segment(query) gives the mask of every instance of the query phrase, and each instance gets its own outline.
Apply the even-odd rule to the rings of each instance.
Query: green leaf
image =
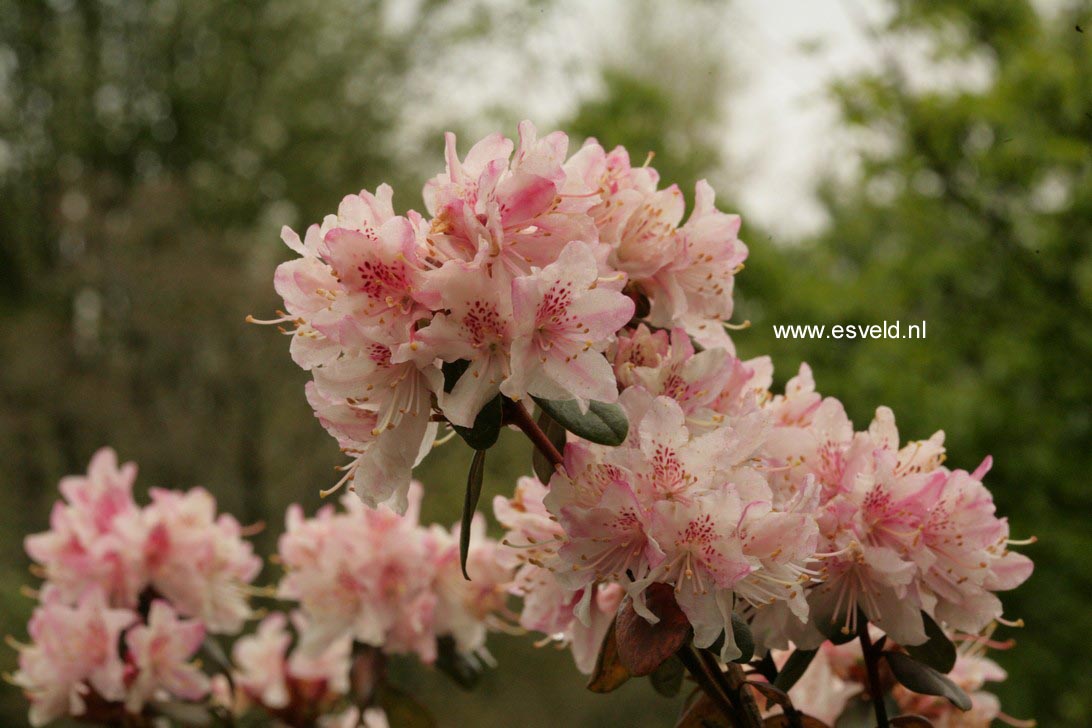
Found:
[[[452,427],[471,448],[481,451],[489,449],[497,442],[502,424],[502,396],[498,395],[486,403],[476,417],[473,427],[469,428],[452,424]]]
[[[851,698],[847,703],[845,708],[835,722],[835,728],[873,728],[876,724],[873,705],[871,701],[859,698]]]
[[[469,469],[461,523],[460,540],[460,562],[464,578],[471,580],[466,570],[471,534],[471,526],[481,492],[484,476],[484,469],[486,450],[477,450],[475,454]]]
[[[385,682],[377,690],[376,701],[386,714],[387,721],[392,726],[398,726],[402,728],[436,728],[436,721],[429,711],[406,692]]]
[[[624,411],[619,405],[593,401],[589,402],[588,412],[581,412],[576,400],[550,400],[533,397],[536,404],[551,417],[569,431],[590,442],[610,446],[620,445],[627,437],[629,424]]]
[[[601,645],[593,671],[587,687],[590,691],[598,693],[606,693],[615,690],[627,681],[630,677],[630,673],[619,660],[616,638],[617,616],[611,623]]]
[[[443,387],[445,393],[450,393],[459,379],[468,368],[470,363],[469,361],[460,359],[452,362],[444,362],[441,367],[444,379],[444,383]]]
[[[559,452],[563,453],[566,441],[566,431],[564,427],[541,409],[537,418],[537,424],[542,431]],[[542,483],[548,484],[555,470],[554,466],[551,462],[537,447],[532,447],[532,465],[534,473]]]
[[[453,680],[457,685],[465,690],[472,690],[479,682],[481,675],[481,671],[477,664],[458,652],[454,638],[446,635],[437,639],[437,657],[435,665],[438,669]]]
[[[666,697],[673,697],[678,694],[682,686],[685,670],[683,663],[678,658],[673,656],[664,662],[649,675],[650,681],[656,692]]]
[[[748,623],[737,613],[733,612],[731,616],[732,620],[732,629],[734,639],[742,654],[732,661],[741,664],[746,664],[750,662],[754,654],[754,640]]]
[[[786,692],[792,688],[803,675],[817,653],[817,650],[804,650],[796,649],[789,657],[779,672],[774,682],[775,686]]]
[[[918,662],[926,665],[946,674],[950,672],[956,663],[956,648],[938,624],[926,612],[922,613],[927,639],[925,643],[913,646],[903,645],[907,652]]]
[[[971,701],[964,691],[945,675],[926,665],[918,662],[908,655],[899,652],[885,651],[883,655],[886,659],[896,680],[909,690],[918,693],[943,697],[960,709],[965,711],[971,709]]]

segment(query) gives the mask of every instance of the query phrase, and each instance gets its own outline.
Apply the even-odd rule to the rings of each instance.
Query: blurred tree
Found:
[[[745,354],[771,353],[785,378],[803,358],[813,364],[820,391],[840,397],[860,427],[868,422],[877,403],[892,405],[904,436],[915,440],[943,427],[948,435],[949,465],[972,469],[991,451],[997,459],[987,482],[1018,538],[1038,534],[1039,544],[1022,549],[1037,561],[1031,585],[1004,598],[1009,618],[1025,617],[1028,629],[1013,633],[1020,648],[997,657],[1013,676],[998,689],[1007,713],[1038,718],[1040,725],[1084,725],[1092,711],[1092,661],[1082,636],[1092,631],[1087,601],[1092,585],[1086,561],[1092,549],[1087,520],[1092,504],[1085,481],[1092,466],[1092,171],[1092,8],[1080,1],[1040,15],[1033,3],[1016,0],[896,2],[890,24],[876,39],[882,67],[839,84],[836,90],[845,118],[863,140],[859,173],[851,182],[827,182],[821,195],[831,221],[828,229],[804,247],[781,249],[753,243],[766,237],[751,230],[752,254],[740,285],[743,311],[757,326],[736,338]],[[771,323],[878,323],[927,321],[927,340],[860,341],[776,340]],[[931,57],[903,65],[903,50],[926,47]]]
[[[726,134],[724,122],[726,94],[731,89],[726,42],[712,30],[723,26],[725,2],[686,2],[682,13],[680,7],[642,0],[627,5],[621,22],[626,43],[620,49],[608,50],[603,63],[601,84],[595,95],[584,100],[566,126],[576,141],[594,136],[608,151],[618,144],[630,150],[633,165],[641,165],[647,152],[655,155],[651,162],[666,184],[677,183],[690,201],[696,180],[723,171],[722,147]],[[697,45],[689,40],[700,35],[706,42]]]

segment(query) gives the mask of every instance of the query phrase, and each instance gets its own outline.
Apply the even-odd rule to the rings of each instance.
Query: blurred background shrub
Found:
[[[276,0],[0,0],[0,554],[0,627],[21,639],[32,603],[18,592],[28,579],[21,537],[44,528],[60,475],[82,470],[94,449],[108,443],[143,469],[138,486],[205,484],[243,522],[266,522],[259,548],[272,552],[286,504],[298,500],[312,511],[341,458],[301,396],[305,376],[287,358],[287,340],[242,322],[277,308],[271,271],[290,254],[277,240],[280,224],[301,228],[335,208],[341,195],[389,181],[399,208],[420,207],[420,185],[441,163],[441,129],[478,133],[528,117],[610,145],[623,144],[689,193],[696,178],[710,177],[729,211],[748,196],[747,165],[733,154],[742,76],[730,2],[608,3],[599,12],[617,39],[544,67],[542,60],[570,42],[572,2]],[[1092,669],[1085,637],[1092,632],[1088,474],[1092,468],[1092,15],[1087,4],[938,0],[876,4],[858,29],[874,54],[823,92],[837,103],[838,163],[806,174],[821,222],[794,234],[743,219],[751,256],[737,288],[740,316],[753,324],[736,338],[742,356],[772,353],[781,384],[803,360],[812,363],[821,392],[840,397],[860,427],[880,403],[894,407],[904,438],[916,439],[945,428],[951,464],[971,469],[989,452],[997,462],[987,481],[1018,537],[1037,534],[1035,577],[1006,600],[1009,617],[1026,619],[1017,650],[997,656],[1013,677],[997,689],[1006,712],[1048,725],[1086,725],[1092,710]],[[533,647],[528,639],[499,636],[493,642],[500,665],[474,694],[463,694],[429,670],[408,663],[396,669],[448,725],[669,725],[680,706],[636,682],[607,697],[587,694],[566,653]],[[913,322],[928,321],[927,341],[777,340],[772,324]],[[435,451],[423,468],[426,519],[457,520],[468,453],[454,442]],[[522,443],[510,437],[489,466],[488,488],[503,493],[530,462]],[[15,689],[0,692],[0,724],[23,725],[26,707]],[[751,61],[777,63],[778,45],[748,39]],[[776,2],[791,16],[829,11]],[[970,67],[977,83],[947,83]],[[760,139],[774,152],[785,139]],[[781,189],[760,190],[776,204]]]

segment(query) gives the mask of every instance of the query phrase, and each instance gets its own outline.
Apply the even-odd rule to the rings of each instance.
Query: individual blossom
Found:
[[[112,606],[134,607],[147,579],[143,562],[143,544],[147,536],[147,529],[132,495],[132,488],[137,472],[136,464],[127,463],[119,467],[116,454],[112,449],[102,448],[92,457],[86,476],[69,476],[62,479],[59,487],[65,500],[55,503],[51,512],[49,531],[26,537],[25,547],[29,556],[42,567],[45,576],[67,603],[75,603],[89,588],[101,588]]]
[[[129,658],[135,672],[129,683],[125,705],[129,713],[138,714],[147,702],[164,696],[187,701],[196,701],[208,694],[210,687],[209,679],[192,660],[205,638],[205,627],[200,621],[180,619],[168,602],[156,599],[150,606],[146,624],[137,624],[124,635]]]
[[[426,183],[423,194],[427,209],[433,215],[428,236],[429,252],[436,260],[461,262],[505,288],[513,276],[529,273],[531,265],[542,267],[554,261],[568,242],[575,240],[596,241],[596,228],[585,212],[595,201],[576,176],[570,180],[563,164],[568,145],[568,136],[558,131],[539,139],[536,128],[526,120],[519,125],[519,145],[513,156],[514,144],[500,134],[490,135],[475,144],[461,161],[457,155],[455,135],[445,134],[446,170]]]
[[[138,618],[132,610],[111,608],[105,594],[99,589],[88,590],[74,606],[68,604],[59,590],[47,585],[29,623],[30,645],[19,647],[19,668],[11,680],[23,689],[30,703],[29,719],[32,725],[41,726],[66,715],[81,716],[89,707],[125,699],[124,664],[117,649],[121,633]]]
[[[483,406],[499,393],[501,385],[511,374],[510,356],[514,330],[511,292],[507,286],[500,286],[461,263],[451,263],[437,273],[431,283],[444,291],[446,312],[437,314],[427,325],[416,332],[414,341],[402,347],[396,356],[418,361],[442,360],[446,362],[467,361],[467,367],[448,393],[441,389],[438,395],[440,408],[448,420],[454,424],[470,427]]]
[[[741,223],[740,217],[721,212],[715,208],[715,193],[708,183],[701,179],[696,186],[694,207],[686,223],[675,231],[671,261],[642,286],[652,299],[651,323],[661,326],[681,326],[704,345],[735,349],[723,326],[733,314],[733,286],[735,274],[741,270],[748,253],[746,245],[737,238]]]
[[[240,631],[244,623],[251,615],[247,589],[261,569],[261,559],[254,554],[251,544],[243,539],[240,524],[229,514],[216,515],[215,499],[201,487],[185,492],[151,489],[152,503],[145,509],[144,516],[150,530],[144,549],[150,586],[182,615],[198,618],[211,633],[234,634]]]
[[[566,246],[556,261],[530,275],[517,278],[512,284],[514,328],[511,374],[499,389],[516,400],[527,394],[550,399],[574,399],[585,404],[590,400],[614,402],[619,392],[611,367],[602,353],[616,332],[630,320],[634,311],[633,300],[620,293],[622,278],[604,281],[598,277],[596,262],[590,246],[576,240]]]

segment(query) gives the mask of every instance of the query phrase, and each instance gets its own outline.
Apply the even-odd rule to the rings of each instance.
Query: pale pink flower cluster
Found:
[[[200,488],[185,493],[153,491],[151,504],[139,508],[131,495],[137,467],[130,462],[119,468],[114,451],[104,448],[93,456],[86,476],[65,477],[59,486],[65,500],[54,505],[49,531],[26,538],[26,549],[46,579],[29,628],[32,644],[20,647],[19,668],[13,679],[30,698],[30,722],[41,726],[60,716],[116,711],[139,714],[146,703],[157,699],[198,700],[208,694],[209,680],[192,662],[208,632],[236,633],[250,613],[245,588],[261,567],[241,535],[238,523],[225,514],[217,518],[212,497]]]
[[[418,524],[419,484],[409,490],[409,508],[403,516],[386,507],[371,510],[349,495],[342,499],[343,511],[327,505],[309,520],[297,505],[290,508],[278,551],[287,572],[278,589],[280,597],[298,601],[305,620],[299,631],[302,654],[319,655],[340,640],[349,639],[381,649],[388,654],[413,653],[428,664],[436,659],[438,637],[451,636],[460,652],[469,656],[483,652],[486,633],[496,614],[503,610],[510,573],[495,557],[496,544],[485,537],[483,524],[478,521],[466,567],[473,581],[466,581],[460,572],[458,534],[435,526],[427,529]]]
[[[1002,615],[1001,603],[994,593],[1015,588],[1030,576],[1033,564],[1026,556],[1010,551],[1008,520],[996,516],[992,496],[981,481],[992,463],[989,457],[973,472],[945,468],[942,431],[925,440],[901,445],[891,409],[880,407],[867,430],[855,433],[840,401],[816,394],[810,371],[805,366],[789,384],[785,396],[771,399],[767,407],[777,422],[760,451],[776,497],[788,502],[810,483],[819,485],[820,495],[816,516],[821,535],[819,544],[823,582],[807,593],[813,616],[807,629],[783,629],[788,620],[777,621],[776,611],[757,617],[775,634],[774,647],[787,638],[807,647],[815,647],[832,627],[855,632],[858,610],[899,643],[913,645],[925,641],[922,611],[951,628],[974,634]]]
[[[734,610],[783,602],[800,622],[808,618],[804,588],[811,575],[806,566],[814,557],[819,532],[813,516],[818,493],[814,487],[805,488],[789,501],[777,501],[762,471],[756,467],[756,457],[769,430],[768,415],[759,408],[754,389],[754,370],[721,348],[696,352],[682,328],[669,334],[640,328],[619,337],[613,357],[619,381],[629,385],[619,397],[630,423],[629,437],[615,449],[572,440],[565,448],[564,463],[551,480],[544,504],[560,526],[559,546],[550,564],[561,586],[590,596],[593,584],[622,583],[638,612],[650,620],[656,619],[644,605],[645,588],[657,582],[674,586],[675,598],[693,626],[695,645],[706,648],[725,635],[721,656],[728,661],[741,655],[730,628]]]
[[[984,689],[986,684],[1007,680],[1007,673],[984,654],[988,645],[1006,648],[1012,645],[991,642],[988,636],[960,636],[962,643],[949,678],[969,696],[972,706],[967,712],[961,711],[944,698],[918,694],[896,684],[891,693],[899,714],[918,715],[928,719],[935,728],[989,728],[996,721],[1020,728],[1031,728],[1036,722],[1013,718],[1002,711],[998,697]],[[868,700],[867,674],[859,642],[853,641],[840,645],[827,642],[820,647],[803,675],[788,692],[795,709],[833,726],[855,700]],[[772,656],[776,665],[781,667],[789,656],[790,651],[774,650]],[[873,626],[869,631],[875,639],[883,633]],[[897,645],[889,643],[886,649],[898,649]]]
[[[261,569],[261,561],[242,537],[241,525],[229,514],[216,514],[215,499],[201,487],[184,492],[151,488],[151,503],[141,508],[133,498],[132,490],[138,469],[132,462],[119,467],[115,452],[105,447],[93,456],[86,476],[68,476],[59,483],[64,500],[56,502],[51,513],[49,531],[27,537],[25,544],[28,555],[41,567],[44,577],[70,603],[75,603],[90,588],[102,589],[110,606],[135,609],[143,593],[164,597],[182,615],[199,619],[211,633],[237,634],[251,613],[246,589]]]
[[[716,211],[710,186],[698,183],[694,212],[683,225],[683,197],[677,186],[657,190],[658,176],[650,167],[632,167],[624,148],[608,153],[592,139],[569,158],[567,136],[557,131],[540,139],[530,121],[521,123],[518,144],[495,133],[478,142],[460,159],[453,134],[446,137],[446,169],[424,185],[427,218],[413,211],[396,216],[389,186],[344,198],[336,214],[309,228],[303,240],[286,227],[283,240],[302,257],[279,266],[274,283],[285,302],[286,314],[272,323],[292,323],[292,356],[314,376],[306,391],[319,419],[352,458],[344,480],[370,505],[385,503],[404,511],[411,469],[432,446],[435,434],[434,409],[455,425],[471,427],[483,406],[500,394],[519,401],[529,395],[554,399],[616,401],[619,389],[603,351],[635,312],[635,300],[647,304],[651,324],[683,327],[703,342],[731,346],[721,322],[732,314],[732,281],[748,251],[737,237],[739,218]],[[465,362],[465,372],[445,388],[442,363]]]

